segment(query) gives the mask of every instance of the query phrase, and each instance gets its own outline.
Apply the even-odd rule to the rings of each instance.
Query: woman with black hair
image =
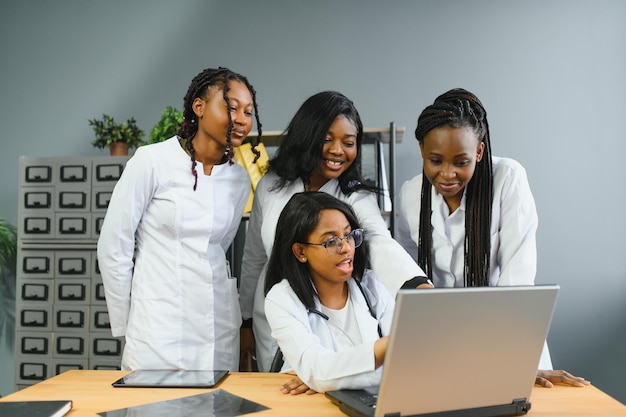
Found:
[[[230,278],[227,267],[225,252],[235,237],[250,189],[249,177],[244,168],[232,162],[233,149],[241,144],[251,130],[255,116],[260,130],[254,89],[244,77],[225,68],[204,70],[193,79],[184,98],[184,120],[178,135],[160,143],[140,147],[128,162],[114,190],[100,234],[97,253],[113,336],[125,336],[126,342],[122,358],[122,369],[153,369],[238,370],[240,313],[238,304],[236,280]]]
[[[349,204],[354,210],[372,246],[376,248],[369,256],[371,267],[393,295],[403,284],[414,288],[420,286],[430,287],[423,272],[401,246],[392,238],[385,222],[381,215],[376,196],[377,189],[366,185],[361,177],[359,160],[363,135],[363,127],[359,114],[352,101],[338,92],[326,91],[310,96],[302,105],[290,122],[275,156],[270,162],[270,170],[259,182],[256,189],[245,242],[241,274],[240,299],[244,321],[242,332],[242,355],[254,351],[255,340],[257,364],[260,371],[268,371],[276,350],[264,312],[264,281],[266,264],[274,242],[275,231],[279,215],[293,194],[304,191],[323,191]],[[251,325],[255,329],[252,336]]]
[[[393,298],[371,271],[367,269],[367,248],[364,242],[364,234],[356,217],[349,205],[324,192],[305,192],[292,195],[279,217],[276,232],[276,240],[269,259],[265,284],[265,309],[272,336],[277,342],[285,358],[284,372],[295,372],[311,393],[344,388],[362,388],[379,384],[395,304]]]
[[[537,259],[536,236],[538,217],[525,169],[516,160],[492,156],[486,109],[475,95],[465,89],[453,89],[439,96],[420,113],[415,133],[423,160],[423,173],[403,184],[399,197],[399,216],[398,239],[438,287],[467,287],[490,286],[534,285]],[[543,386],[552,386],[552,382],[560,382],[576,386],[583,386],[589,383],[564,371],[554,371],[546,344],[541,360],[536,382]]]

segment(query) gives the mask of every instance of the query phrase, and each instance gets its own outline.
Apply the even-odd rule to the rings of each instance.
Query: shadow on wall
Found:
[[[584,365],[585,377],[593,383],[597,376],[602,382],[597,387],[626,406],[626,386],[623,376],[626,372],[626,359],[624,359],[626,354],[626,311],[623,316],[624,320],[620,326],[616,326],[617,331],[613,334],[613,338],[606,340],[598,341],[596,350],[590,355]],[[605,360],[604,358],[622,358],[622,360],[611,362]]]

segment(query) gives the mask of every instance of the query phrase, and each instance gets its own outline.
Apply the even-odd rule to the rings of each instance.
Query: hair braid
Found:
[[[226,143],[225,154],[227,158],[229,165],[234,163],[232,159],[234,155],[231,138],[233,126],[233,122],[232,117],[230,110],[230,101],[227,93],[230,89],[228,77],[224,77],[224,87],[222,91],[223,93],[223,98],[226,104],[228,111],[228,126],[226,136]],[[220,70],[224,69],[220,67]]]
[[[418,247],[418,264],[426,273],[428,278],[432,280],[432,225],[430,220],[432,212],[431,205],[431,192],[432,186],[430,182],[426,180],[422,180],[420,216]],[[427,222],[423,220],[427,218]]]
[[[207,68],[196,76],[192,81],[184,98],[183,119],[178,134],[180,138],[186,139],[185,147],[189,151],[191,162],[191,172],[194,177],[194,192],[197,188],[198,176],[196,168],[197,163],[195,157],[195,151],[192,142],[198,130],[198,120],[196,115],[193,110],[193,103],[196,98],[200,98],[204,100],[208,99],[208,92],[211,87],[218,86],[222,88],[223,98],[226,103],[228,109],[230,109],[230,103],[228,95],[230,81],[236,81],[243,82],[249,90],[252,96],[258,132],[258,136],[253,145],[253,150],[256,156],[255,161],[260,155],[256,148],[261,139],[261,126],[256,99],[256,93],[254,89],[247,79],[247,78],[224,67],[218,67],[217,69]],[[225,156],[229,164],[233,164],[234,150],[232,146],[231,139],[233,123],[231,112],[227,111],[229,124],[226,134],[226,145]]]
[[[256,98],[256,92],[252,85],[249,84],[246,79],[246,84],[250,90],[253,100],[254,111],[257,128],[258,133],[256,138],[252,144],[252,150],[256,157],[252,160],[255,164],[261,155],[260,151],[257,150],[257,145],[261,142],[262,136],[262,124],[259,117],[258,108]]]
[[[420,144],[432,129],[444,126],[455,128],[468,127],[472,129],[484,145],[483,157],[477,164],[474,174],[467,186],[466,195],[464,258],[464,274],[465,286],[488,286],[490,273],[491,243],[490,237],[493,195],[493,178],[491,149],[487,114],[481,102],[474,94],[462,89],[453,89],[436,98],[433,104],[429,106],[420,114],[415,135]],[[432,278],[432,261],[431,184],[424,177],[421,194],[420,223],[418,249],[418,263],[426,272]]]

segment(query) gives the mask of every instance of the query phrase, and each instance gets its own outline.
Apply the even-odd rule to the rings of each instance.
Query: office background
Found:
[[[335,88],[354,100],[366,127],[387,127],[391,120],[407,129],[397,153],[398,184],[421,172],[421,161],[413,132],[419,112],[440,93],[459,86],[478,94],[488,111],[494,155],[514,157],[526,167],[539,212],[537,283],[557,283],[562,287],[548,340],[555,367],[582,376],[626,404],[626,391],[622,376],[626,371],[626,271],[624,160],[626,153],[626,2],[619,0],[554,0],[502,1],[492,0],[296,1],[120,0],[98,1],[68,0],[3,1],[0,10],[0,125],[3,137],[0,158],[0,216],[15,224],[17,220],[18,156],[90,156],[107,154],[90,146],[94,135],[86,120],[109,114],[122,121],[133,116],[147,135],[167,105],[182,108],[182,99],[192,78],[205,67],[227,66],[249,77],[257,91],[261,119],[265,130],[283,130],[299,105],[312,93]],[[14,369],[11,355],[0,342],[0,395],[12,392]],[[425,342],[416,355],[436,349]]]

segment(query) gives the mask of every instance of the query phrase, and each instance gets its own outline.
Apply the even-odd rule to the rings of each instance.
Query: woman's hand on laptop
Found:
[[[553,387],[553,384],[556,383],[574,386],[579,387],[583,387],[590,384],[590,382],[581,377],[574,376],[566,371],[562,370],[538,370],[535,382],[535,385],[543,386],[544,387],[549,388]]]
[[[281,386],[280,390],[285,394],[289,394],[296,395],[300,394],[305,393],[309,395],[317,393],[317,391],[311,389],[305,384],[304,384],[302,380],[296,376],[296,377]]]
[[[407,281],[402,285],[401,289],[411,289],[415,288],[422,289],[434,288],[432,281],[425,276],[417,276]]]

